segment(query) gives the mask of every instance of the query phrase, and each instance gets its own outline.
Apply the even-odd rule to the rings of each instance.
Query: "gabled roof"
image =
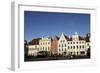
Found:
[[[85,40],[83,37],[79,36],[79,40]],[[72,41],[72,37],[71,36],[68,40],[68,41]]]
[[[55,36],[51,38],[51,40],[55,39],[59,40],[59,37],[57,36]]]
[[[54,37],[58,40],[59,40],[59,37],[57,36]]]
[[[69,37],[64,34],[64,37],[67,39],[65,40],[69,40]]]
[[[83,37],[79,36],[79,40],[85,40]]]
[[[35,38],[37,39],[33,39],[33,40],[29,42],[29,45],[39,45],[39,40],[42,38]]]
[[[72,41],[72,37],[71,36],[68,40],[68,41]]]

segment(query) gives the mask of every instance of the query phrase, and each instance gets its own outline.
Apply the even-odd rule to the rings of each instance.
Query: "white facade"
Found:
[[[37,56],[38,48],[39,50],[39,45],[29,45],[28,48],[28,56]]]
[[[62,34],[58,42],[58,54],[61,55],[68,53],[67,52],[67,48],[68,42],[63,33]]]
[[[63,34],[63,32],[58,42],[58,53],[62,55],[66,55],[64,54],[69,55],[83,55],[83,56],[87,54],[87,51],[90,46],[90,42],[86,42],[84,38],[79,36],[77,33],[76,31],[74,35],[71,35],[73,36],[69,38],[67,39],[66,40],[66,35]]]

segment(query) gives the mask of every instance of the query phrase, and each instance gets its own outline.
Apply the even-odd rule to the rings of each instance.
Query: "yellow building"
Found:
[[[43,39],[39,40],[39,51],[45,51],[50,52],[51,48],[51,38],[41,38]]]

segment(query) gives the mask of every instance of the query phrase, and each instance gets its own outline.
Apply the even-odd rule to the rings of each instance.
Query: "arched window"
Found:
[[[65,42],[65,40],[62,41]]]
[[[66,48],[66,43],[65,46]]]
[[[62,46],[63,48],[63,43]]]
[[[81,47],[84,48],[84,45]]]
[[[77,48],[78,50],[78,45]]]
[[[73,49],[75,49],[75,46],[73,46]]]
[[[68,48],[69,50],[69,45]]]
[[[81,44],[80,47],[81,49]]]
[[[60,43],[59,46],[60,48]]]

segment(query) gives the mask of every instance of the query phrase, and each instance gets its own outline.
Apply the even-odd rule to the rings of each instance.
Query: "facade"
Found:
[[[50,52],[51,48],[51,38],[43,38],[39,40],[39,51],[45,51]]]
[[[83,56],[87,55],[87,51],[89,47],[90,50],[90,42],[89,38],[91,38],[89,36],[83,37],[79,36],[76,31],[75,34],[70,37],[68,37],[64,34],[62,32],[62,34],[58,42],[58,51],[59,55],[70,55]]]
[[[55,36],[56,37],[52,37],[51,42],[51,54],[53,55],[57,55],[58,53],[58,43],[59,37]]]
[[[42,38],[36,38],[38,39],[33,39],[30,43],[29,41],[28,48],[28,56],[37,56],[37,54],[39,50],[39,40]]]
[[[90,56],[90,33],[86,34],[86,36],[84,37],[79,36],[76,31],[75,34],[70,37],[66,36],[63,32],[60,37],[54,36],[56,37],[48,38],[41,38],[33,39],[30,43],[29,41],[28,48],[28,56],[37,56],[38,52],[44,52],[42,51],[47,52],[51,55],[58,55],[65,56],[72,55],[79,56],[83,56],[87,55],[87,52]]]
[[[58,44],[58,55],[66,55],[67,53],[68,41],[68,37],[64,34],[62,33],[59,39]]]
[[[29,56],[37,56],[39,45],[29,45],[28,57]]]
[[[69,38],[68,43],[68,54],[73,55],[86,55],[87,54],[87,50],[85,38],[82,37],[77,34],[77,33],[76,31],[74,35],[71,35],[73,36]]]

